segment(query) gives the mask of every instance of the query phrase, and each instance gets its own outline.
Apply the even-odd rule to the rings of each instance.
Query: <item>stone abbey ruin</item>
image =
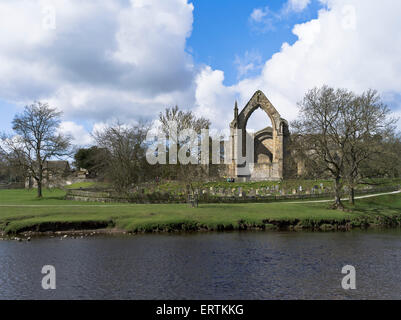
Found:
[[[236,102],[234,109],[234,118],[230,125],[230,148],[232,163],[228,165],[225,171],[227,175],[241,181],[279,180],[283,178],[286,170],[285,165],[285,157],[289,154],[287,149],[289,137],[288,122],[282,118],[276,109],[261,90],[257,90],[240,113]],[[259,108],[266,112],[271,121],[272,127],[269,126],[255,133],[246,132],[248,120],[253,112]],[[248,144],[253,143],[253,145]]]

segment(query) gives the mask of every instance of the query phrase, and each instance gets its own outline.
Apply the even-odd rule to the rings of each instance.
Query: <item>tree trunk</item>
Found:
[[[37,196],[38,198],[42,198],[42,181],[38,180],[40,181],[37,181]]]
[[[336,177],[334,181],[335,200],[334,204],[331,206],[335,209],[344,209],[344,207],[341,201],[341,190],[340,177]]]
[[[43,167],[41,163],[39,165],[39,171],[38,175],[39,175],[37,182],[37,196],[38,198],[42,198],[42,190],[43,174]]]
[[[349,203],[352,205],[356,204],[355,203],[355,191],[353,186],[351,187],[349,187]]]

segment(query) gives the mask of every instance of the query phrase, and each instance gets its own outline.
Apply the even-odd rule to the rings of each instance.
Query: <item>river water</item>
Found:
[[[137,235],[133,236],[102,236],[79,239],[35,238],[30,242],[0,241],[0,299],[378,299],[401,299],[401,230],[388,230],[384,231],[362,231],[326,233],[300,232],[247,232]],[[44,290],[41,285],[42,277],[41,270],[44,265],[53,265],[56,270],[56,290]],[[343,290],[340,281],[345,275],[340,271],[345,264],[356,267],[356,290]]]

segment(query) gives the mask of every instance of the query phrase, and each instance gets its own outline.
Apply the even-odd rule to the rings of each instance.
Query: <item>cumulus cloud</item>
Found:
[[[24,104],[33,100],[45,100],[62,110],[69,119],[79,117],[96,121],[103,121],[109,118],[144,118],[153,116],[163,107],[170,104],[188,104],[192,102],[195,69],[191,57],[185,50],[186,41],[192,30],[193,14],[193,5],[184,0],[149,0],[145,1],[133,0],[105,0],[101,1],[81,0],[16,0],[0,2],[0,96],[5,100],[19,104]],[[54,19],[54,29],[50,26]]]
[[[209,66],[205,66],[197,76],[196,79],[196,88],[195,97],[197,106],[196,111],[197,114],[211,119],[214,125],[220,128],[227,126],[232,119],[232,112],[229,111],[230,107],[234,107],[234,101],[236,97],[236,91],[234,87],[228,87],[223,85],[224,77],[224,72],[219,70],[214,70]]]
[[[78,144],[90,143],[90,137],[82,125],[74,123],[74,119],[87,120],[99,127],[112,122],[155,118],[164,107],[176,105],[183,107],[194,106],[197,114],[208,117],[216,128],[227,128],[233,116],[233,107],[235,99],[242,108],[257,89],[262,89],[284,118],[292,121],[297,115],[296,104],[308,89],[325,84],[352,89],[358,92],[371,88],[378,89],[400,115],[401,106],[395,103],[401,95],[401,44],[400,24],[398,14],[401,10],[401,2],[386,0],[380,2],[355,0],[320,0],[326,7],[320,10],[317,19],[293,26],[293,32],[298,38],[293,44],[284,43],[280,51],[264,62],[250,52],[236,59],[240,80],[232,86],[224,86],[224,72],[208,66],[195,67],[191,55],[186,52],[186,39],[191,35],[193,19],[193,5],[186,0],[111,0],[95,1],[85,0],[16,0],[0,2],[0,96],[9,102],[24,104],[43,99],[63,111],[66,118],[61,130],[71,133]],[[268,29],[277,17],[265,7],[253,10],[249,20]],[[288,7],[295,12],[303,11],[311,1],[287,1]],[[259,113],[255,121],[260,123],[259,129],[266,125],[266,117]],[[51,27],[51,8],[55,8],[55,29]]]
[[[92,137],[85,129],[82,125],[79,125],[74,122],[70,121],[62,121],[59,127],[59,132],[70,137],[71,137],[71,142],[75,145],[85,146],[90,145],[94,142]]]
[[[237,97],[242,108],[257,88],[261,89],[276,107],[283,117],[289,120],[295,119],[297,112],[296,104],[303,96],[308,89],[325,84],[336,87],[342,87],[361,92],[370,88],[377,89],[396,112],[400,112],[394,102],[401,93],[401,47],[400,21],[398,13],[401,9],[401,3],[385,0],[380,2],[352,0],[328,0],[326,8],[319,11],[318,18],[293,27],[293,32],[299,39],[291,45],[284,42],[280,51],[265,63],[259,76],[241,80],[233,86],[223,86],[224,73],[220,71],[206,68],[198,79],[197,87],[201,92],[197,98],[200,110],[207,110],[212,105],[218,107],[220,111],[213,110],[217,119],[232,118],[232,101]],[[265,123],[262,117],[259,128],[263,127]],[[228,122],[218,121],[224,125]]]

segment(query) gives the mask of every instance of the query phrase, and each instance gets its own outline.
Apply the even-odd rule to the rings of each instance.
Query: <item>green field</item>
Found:
[[[373,225],[392,226],[401,225],[401,194],[381,196],[357,200],[355,206],[344,211],[331,210],[328,203],[268,203],[234,204],[202,204],[197,208],[191,208],[185,204],[105,204],[62,200],[66,192],[62,190],[44,190],[44,198],[40,200],[36,198],[35,190],[0,190],[0,232],[7,234],[13,234],[26,231],[50,231],[80,229],[111,228],[118,230],[132,232],[171,231],[180,230],[224,230],[257,228],[266,229],[287,227],[301,229],[348,229],[352,227]]]

